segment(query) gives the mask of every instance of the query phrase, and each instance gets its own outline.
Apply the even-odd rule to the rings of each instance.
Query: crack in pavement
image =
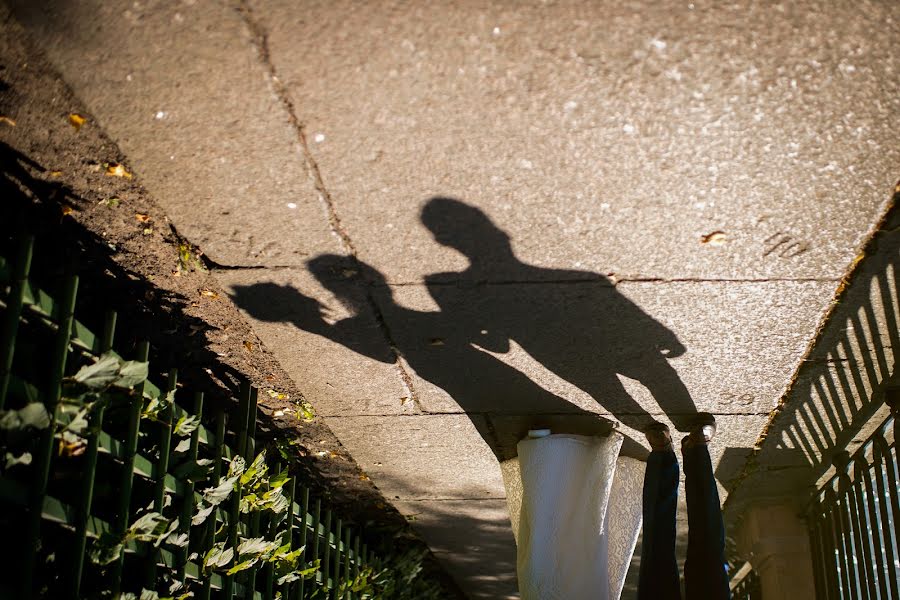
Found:
[[[272,61],[268,41],[268,35],[260,23],[254,18],[252,9],[245,0],[240,0],[237,5],[237,11],[241,16],[251,35],[252,42],[273,86],[274,93],[288,115],[288,121],[295,132],[303,154],[304,165],[325,208],[331,230],[340,240],[344,251],[355,263],[359,264],[358,252],[349,234],[345,229],[339,216],[334,201],[326,187],[319,168],[310,151],[304,126],[299,119],[293,102]],[[395,342],[380,308],[372,295],[368,291],[367,285],[366,297],[381,331],[395,357],[395,365],[402,383],[410,398],[418,410],[422,410],[417,392],[414,387],[412,378],[405,364],[403,356]]]

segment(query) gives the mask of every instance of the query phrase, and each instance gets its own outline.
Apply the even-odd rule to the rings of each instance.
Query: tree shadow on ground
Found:
[[[256,319],[271,322],[284,322],[339,343],[372,359],[392,364],[400,354],[417,375],[446,391],[467,415],[485,415],[484,424],[474,419],[482,436],[501,461],[515,454],[515,443],[529,427],[544,426],[571,433],[606,434],[615,422],[583,409],[538,385],[532,378],[496,357],[516,345],[556,375],[585,392],[618,421],[639,430],[655,419],[623,388],[619,375],[638,381],[650,391],[662,412],[684,431],[697,409],[669,360],[686,352],[676,335],[619,292],[606,276],[586,271],[545,268],[524,263],[513,254],[510,237],[478,209],[453,198],[429,199],[422,212],[422,221],[439,243],[459,251],[470,261],[465,271],[432,274],[425,278],[426,288],[441,310],[417,311],[398,304],[384,274],[353,257],[324,254],[307,261],[309,270],[354,316],[332,323],[323,317],[323,304],[291,287],[268,282],[234,287],[234,301]],[[371,330],[371,313],[382,323],[382,336]],[[641,455],[640,446],[630,441],[622,452]]]

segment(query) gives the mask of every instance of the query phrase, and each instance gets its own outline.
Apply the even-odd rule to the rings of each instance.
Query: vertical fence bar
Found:
[[[226,427],[226,413],[220,408],[216,413],[214,446],[212,450],[214,465],[210,480],[213,485],[217,485],[222,476],[224,443]],[[207,520],[205,534],[203,540],[203,551],[200,556],[205,556],[212,548],[215,543],[216,522],[218,517],[219,510],[215,508]],[[201,600],[209,600],[211,593],[211,580],[210,576],[204,576],[202,588],[200,596]]]
[[[320,558],[319,548],[321,516],[321,499],[316,499],[315,510],[313,517],[312,533],[313,537],[313,550],[312,561],[314,562]],[[314,585],[319,583],[320,569],[317,569],[313,581]],[[306,596],[300,596],[304,598]]]
[[[353,549],[353,565],[352,578],[355,582],[360,573],[360,541],[361,537],[359,533],[355,537]],[[350,598],[352,600],[355,596],[355,594],[351,593]]]
[[[332,574],[333,586],[331,596],[332,598],[337,599],[339,591],[339,585],[341,561],[341,544],[342,522],[342,518],[336,518],[336,526],[334,534],[334,544],[335,548],[334,559],[334,563],[332,569]]]
[[[887,462],[891,460],[890,448],[880,431],[873,441],[873,455],[876,468],[875,479],[878,492],[881,532],[884,541],[885,559],[887,570],[886,584],[891,588],[891,597],[900,600],[900,580],[895,562],[897,558],[892,540],[893,535],[889,513],[890,497],[884,481],[887,477]]]
[[[138,442],[144,385],[142,383],[135,387],[134,392],[128,399],[128,422],[126,435],[124,440],[121,473],[119,485],[119,506],[114,520],[113,531],[117,534],[124,534],[129,525],[131,500],[133,481],[134,462]],[[109,571],[112,582],[113,598],[117,597],[121,593],[122,574],[124,566],[125,554],[124,549]],[[140,362],[147,362],[149,355],[149,342],[143,341],[138,346],[136,359]]]
[[[342,578],[348,583],[344,597],[349,597],[351,593],[349,582],[350,582],[350,547],[352,531],[349,527],[345,529],[345,538],[343,546],[344,552],[343,562],[344,564],[342,574]]]
[[[328,595],[327,593],[330,588],[330,563],[331,549],[330,545],[331,537],[332,513],[331,509],[326,509],[324,529],[323,528],[324,546],[322,560],[321,564],[323,576],[323,587],[326,592],[326,598]]]
[[[852,511],[851,515],[855,532],[857,553],[855,557],[861,587],[860,592],[863,598],[874,598],[877,593],[875,588],[873,558],[869,543],[867,515],[861,479],[864,475],[865,461],[861,468],[856,459],[848,463],[848,468],[852,465],[854,473],[852,486],[848,491],[851,498]]]
[[[72,581],[70,586],[71,598],[74,600],[81,597],[80,588],[83,570],[87,533],[87,525],[89,520],[93,496],[95,478],[99,445],[99,435],[102,425],[104,410],[104,406],[100,403],[94,410],[89,422],[88,445],[85,454],[85,467],[82,476],[82,483],[77,523],[75,525],[75,543],[72,570]]]
[[[296,507],[295,502],[296,482],[293,476],[286,485],[288,486],[288,508],[286,518],[285,542],[292,550],[294,549],[293,540],[293,530],[295,525]],[[281,600],[288,600],[291,596],[291,585],[288,581],[280,585]]]
[[[179,525],[179,535],[190,535],[191,522],[195,506],[195,485],[193,479],[188,478],[185,483]],[[190,551],[190,538],[187,543],[178,553],[178,565],[177,569],[178,577],[182,584],[186,583],[185,569]],[[189,450],[186,457],[189,464],[195,464],[198,458],[199,446],[200,428],[198,427],[191,433]],[[204,396],[203,392],[195,392],[192,410],[193,414],[199,417],[203,414],[203,404]],[[213,521],[216,515],[210,515]]]
[[[867,534],[871,541],[874,558],[872,566],[872,573],[877,580],[872,582],[871,594],[876,596],[875,587],[877,582],[879,598],[888,598],[887,584],[885,580],[885,571],[884,554],[880,528],[878,526],[878,519],[875,490],[872,479],[872,473],[863,453],[858,455],[856,465],[863,469],[860,474],[864,488],[864,494],[866,498],[867,513]],[[874,458],[874,447],[873,450],[873,463],[876,462]]]
[[[249,533],[247,537],[250,538],[255,538],[259,536],[261,515],[260,511],[256,510],[250,515]],[[256,586],[256,580],[257,568],[251,568],[247,570],[246,584],[248,592],[247,593],[249,598],[253,598]],[[239,558],[236,553],[235,560]]]
[[[104,326],[100,346],[100,350],[101,354],[112,350],[114,339],[117,316],[116,312],[111,310],[106,312]]]
[[[241,383],[239,403],[238,421],[237,425],[239,453],[249,464],[252,460],[248,453],[252,443],[249,438],[249,410],[251,402],[251,388],[249,382]],[[236,549],[238,537],[240,511],[241,489],[239,484],[230,497],[230,505],[228,520],[227,547]],[[234,575],[224,574],[224,599],[231,600],[234,596]]]
[[[49,417],[50,423],[39,435],[29,505],[30,509],[24,554],[24,566],[21,581],[22,589],[22,598],[31,598],[33,593],[33,581],[39,547],[43,504],[46,493],[53,450],[57,408],[59,403],[67,359],[78,287],[78,276],[72,276],[66,279],[57,321],[58,327],[51,356],[52,364],[48,385],[44,393],[44,405]]]
[[[19,241],[15,261],[12,266],[10,292],[7,298],[2,331],[0,335],[0,410],[4,409],[10,380],[15,348],[15,343],[24,302],[25,289],[31,263],[33,248],[33,236],[24,236]]]
[[[825,571],[829,581],[829,588],[833,597],[838,599],[843,597],[840,576],[845,576],[843,572],[839,572],[841,562],[840,558],[842,549],[842,542],[840,537],[839,516],[835,514],[838,510],[836,495],[832,488],[825,493],[825,535],[830,538],[826,546],[829,550],[825,567]]]
[[[165,390],[160,392],[161,396],[160,402],[170,402],[160,410],[159,437],[159,456],[154,468],[154,510],[162,515],[165,507],[165,480],[170,460],[172,425],[174,410],[174,394],[177,384],[177,369],[171,368],[168,374]],[[146,577],[147,589],[155,590],[157,567],[158,549],[147,544],[148,561],[146,567]]]
[[[310,555],[308,548],[307,542],[309,526],[309,488],[303,485],[301,493],[301,521],[299,545],[305,548],[301,556],[301,570],[305,568],[307,563],[307,559]],[[303,598],[305,590],[305,579],[301,579],[298,583],[298,598]]]

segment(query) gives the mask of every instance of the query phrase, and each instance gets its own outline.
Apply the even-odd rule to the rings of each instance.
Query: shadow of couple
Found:
[[[431,198],[420,213],[422,222],[438,243],[462,253],[470,263],[464,271],[437,273],[425,277],[425,287],[440,311],[419,311],[400,305],[383,273],[353,257],[327,254],[308,260],[307,267],[321,285],[346,306],[353,316],[331,323],[323,317],[323,305],[292,287],[269,283],[233,287],[234,301],[257,320],[288,323],[343,345],[372,359],[394,364],[400,354],[417,375],[444,390],[470,418],[500,461],[515,455],[515,445],[530,428],[547,427],[559,432],[602,436],[615,427],[615,420],[639,430],[656,420],[626,390],[618,375],[641,382],[678,430],[687,430],[696,409],[689,393],[669,360],[686,352],[676,335],[622,295],[605,275],[585,271],[545,268],[521,262],[514,254],[509,236],[478,209],[453,198]],[[497,357],[516,345],[555,375],[588,394],[611,419],[582,408],[537,384],[531,377]],[[626,438],[623,453],[642,458],[646,453],[638,442]],[[373,331],[373,311],[384,326]]]

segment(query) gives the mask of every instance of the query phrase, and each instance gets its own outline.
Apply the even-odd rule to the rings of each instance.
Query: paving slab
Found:
[[[470,597],[494,599],[518,598],[517,588],[515,547],[505,500],[426,500],[411,502],[395,502],[397,509],[411,521],[413,528],[423,536],[438,558],[464,589],[477,590]]]
[[[449,248],[436,248],[419,219],[423,206],[434,196],[452,196],[479,208],[514,239],[520,259],[630,277],[693,278],[839,278],[895,184],[900,156],[893,125],[900,113],[900,66],[893,42],[900,22],[900,6],[892,2],[775,4],[656,2],[460,2],[423,5],[400,0],[362,5],[347,0],[306,2],[301,11],[289,0],[252,0],[253,16],[268,33],[270,58],[316,141],[311,149],[344,224],[363,256],[395,282],[416,282],[435,270],[456,271],[466,267],[463,257]]]
[[[217,263],[229,265],[299,265],[314,252],[341,250],[340,242],[331,232],[323,203],[310,179],[297,136],[276,96],[251,41],[251,34],[235,7],[227,2],[134,2],[125,4],[90,1],[75,3],[12,1],[8,3],[76,93],[90,108],[93,118],[112,135],[129,159],[128,168],[134,170],[163,206],[180,231]]]
[[[388,499],[398,500],[449,499],[465,500],[504,499],[505,495],[499,465],[486,442],[478,434],[486,428],[480,416],[452,415],[425,415],[398,417],[335,417],[328,420],[328,425]]]

